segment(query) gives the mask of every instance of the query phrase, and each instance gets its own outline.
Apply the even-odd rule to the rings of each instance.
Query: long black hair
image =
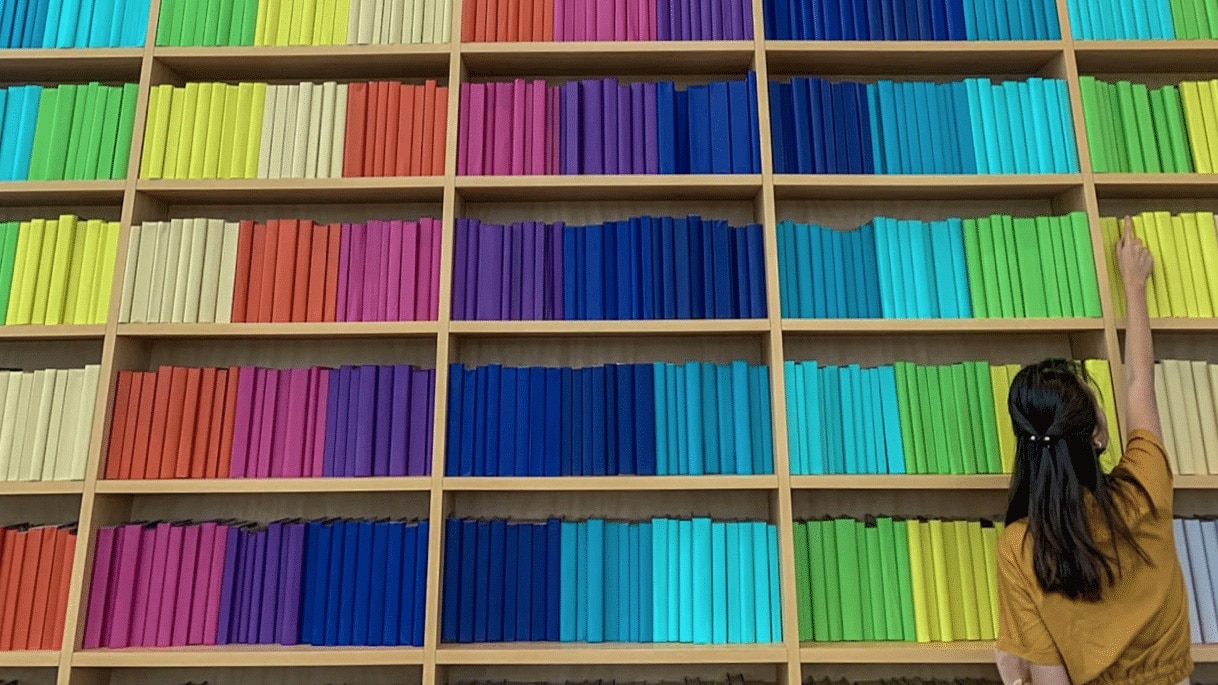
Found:
[[[1017,441],[1016,457],[1006,516],[1007,524],[1026,518],[1033,545],[1034,573],[1044,592],[1059,592],[1073,600],[1100,601],[1105,586],[1112,584],[1121,572],[1118,542],[1126,543],[1146,564],[1151,561],[1132,535],[1119,503],[1136,492],[1153,508],[1146,490],[1121,468],[1106,476],[1099,465],[1099,452],[1093,442],[1100,420],[1099,408],[1082,364],[1064,360],[1051,359],[1023,368],[1012,381],[1008,405]],[[1111,549],[1100,549],[1089,526],[1086,513],[1088,493],[1110,535]]]

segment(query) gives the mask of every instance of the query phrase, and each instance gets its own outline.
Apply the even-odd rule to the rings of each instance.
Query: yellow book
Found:
[[[84,246],[85,254],[79,279],[80,284],[76,302],[75,322],[82,325],[97,323],[94,315],[97,285],[100,270],[104,268],[107,227],[107,222],[100,220],[89,220],[84,230],[85,236]]]
[[[223,179],[235,178],[233,171],[234,166],[244,167],[244,153],[239,161],[235,162],[235,143],[237,132],[243,126],[238,120],[239,95],[240,87],[236,85],[225,85],[224,107],[221,120],[216,178]],[[244,130],[249,130],[247,125]]]
[[[933,639],[931,630],[930,617],[933,602],[929,599],[931,595],[927,586],[927,577],[925,573],[925,557],[923,548],[921,530],[922,524],[915,520],[906,521],[908,545],[910,560],[910,572],[914,609],[916,641],[920,643],[928,643]]]
[[[253,179],[258,177],[259,160],[267,94],[267,83],[254,83],[249,118],[249,127],[243,178]]]
[[[186,178],[197,179],[205,179],[207,144],[208,132],[210,127],[211,107],[211,102],[215,84],[208,82],[198,84],[198,93],[195,110],[195,124],[192,137],[189,174]]]
[[[160,117],[162,106],[163,90],[159,87],[153,87],[149,93],[147,119],[143,147],[141,153],[141,178],[160,178],[163,169],[165,136],[166,131],[157,127],[156,123]],[[155,151],[158,147],[158,138],[162,156],[159,162],[154,160]]]
[[[1177,217],[1173,217],[1173,229],[1177,230],[1176,243],[1181,259],[1188,261],[1189,272],[1186,276],[1186,287],[1190,289],[1196,309],[1196,317],[1215,317],[1215,306],[1210,294],[1203,243],[1200,227],[1195,213],[1184,213]],[[1215,263],[1215,271],[1218,272],[1218,263]]]
[[[203,173],[202,178],[211,179],[219,178],[218,174],[222,136],[224,127],[227,98],[229,85],[215,82],[212,86],[209,104],[208,121],[206,132]]]
[[[1147,289],[1148,299],[1148,309],[1152,316],[1171,317],[1171,304],[1165,277],[1162,269],[1154,269],[1150,276]],[[1143,241],[1155,259],[1161,260],[1161,250],[1152,213],[1144,213],[1133,217],[1135,236]],[[1150,304],[1152,291],[1154,304]]]
[[[198,114],[198,100],[201,84],[196,82],[185,84],[181,118],[181,139],[178,143],[178,150],[176,160],[176,168],[173,177],[177,179],[189,179],[193,149],[193,142],[199,121]]]
[[[29,324],[45,324],[47,306],[49,298],[54,264],[56,244],[59,235],[58,226],[58,220],[47,220],[41,235],[41,245],[33,294],[32,307]]]
[[[1098,388],[1101,402],[1108,423],[1110,439],[1108,448],[1100,457],[1101,465],[1105,472],[1110,472],[1119,462],[1123,454],[1123,435],[1118,424],[1115,406],[1115,395],[1112,383],[1110,364],[1107,360],[1092,359],[1084,361],[1084,367]]]
[[[1157,407],[1161,417],[1161,426],[1163,443],[1172,473],[1177,475],[1182,473],[1178,458],[1180,450],[1174,429],[1174,421],[1172,417],[1172,405],[1168,394],[1163,363],[1159,362],[1155,366],[1155,372],[1154,387]]]
[[[960,565],[961,555],[958,548],[955,521],[941,521],[941,531],[943,552],[942,556],[945,567],[945,573],[952,640],[966,639],[966,626],[964,605],[963,584],[960,572]]]
[[[12,277],[10,295],[7,312],[5,312],[5,324],[10,325],[28,323],[28,314],[25,321],[21,321],[21,314],[26,298],[28,288],[29,274],[34,273],[35,266],[31,263],[30,250],[41,249],[40,236],[36,243],[33,238],[32,222],[20,222],[17,245],[14,257],[14,269]],[[36,256],[32,261],[36,263]]]
[[[1212,170],[1218,167],[1218,89],[1218,85],[1210,81],[1200,81],[1198,85],[1204,129],[1205,141],[1208,149]]]
[[[313,40],[315,45],[331,45],[335,44],[334,34],[335,0],[317,0],[314,17]]]
[[[960,587],[960,597],[962,613],[963,634],[969,640],[981,640],[981,635],[975,578],[973,571],[973,555],[969,540],[968,521],[953,521],[952,528],[955,539],[955,552],[958,574],[957,583]]]
[[[986,552],[981,524],[977,521],[970,521],[965,524],[965,533],[968,543],[971,556],[971,568],[973,575],[973,594],[969,599],[976,607],[978,614],[978,624],[980,639],[985,640],[991,640],[996,639],[995,618],[991,613],[989,598],[989,587],[987,579]]]
[[[170,112],[168,120],[166,150],[162,178],[172,179],[177,177],[178,159],[182,149],[181,141],[182,139],[183,111],[185,103],[186,92],[184,88],[173,88],[170,103]]]
[[[1204,115],[1202,109],[1202,98],[1198,82],[1192,81],[1185,81],[1180,84],[1181,98],[1184,106],[1186,127],[1194,162],[1194,166],[1197,173],[1213,173],[1214,169],[1208,145]]]
[[[269,0],[258,0],[257,5],[254,46],[265,46],[270,44],[266,38],[267,33],[268,13],[270,4]]]
[[[997,553],[997,543],[1004,527],[1001,522],[995,522],[993,527],[982,526],[981,531],[985,549],[984,557],[986,578],[988,585],[987,591],[990,608],[990,614],[993,619],[993,631],[996,636],[998,632],[998,614],[997,571],[996,559]]]
[[[1166,282],[1172,315],[1176,317],[1185,317],[1194,316],[1195,304],[1189,303],[1191,292],[1185,287],[1187,268],[1186,256],[1182,261],[1180,252],[1175,240],[1177,234],[1174,228],[1171,215],[1167,212],[1154,212],[1155,229],[1151,232],[1152,238],[1157,238],[1160,261],[1163,268],[1159,270]]]
[[[1105,251],[1105,258],[1109,275],[1110,290],[1116,316],[1125,317],[1125,301],[1122,278],[1116,258],[1116,245],[1120,238],[1121,226],[1120,221],[1114,217],[1102,217],[1100,223]]]
[[[228,164],[227,175],[221,177],[233,179],[245,178],[246,165],[249,154],[248,148],[250,131],[250,117],[253,105],[254,89],[254,83],[245,82],[238,85],[235,98],[230,91],[229,100],[234,106],[232,122],[232,140]],[[228,125],[226,125],[226,136],[228,133]]]
[[[929,538],[934,584],[934,610],[938,618],[939,633],[938,637],[940,641],[950,642],[956,639],[953,629],[953,622],[951,612],[951,593],[947,571],[948,567],[943,532],[943,521],[933,519],[928,522],[927,534]]]
[[[345,45],[350,43],[352,38],[349,31],[351,0],[334,0],[334,16],[332,24],[333,36],[333,44],[338,45]]]
[[[293,6],[298,4],[299,0],[280,0],[280,5],[274,43],[275,46],[286,46],[290,45],[292,22]]]
[[[1012,473],[1015,455],[1015,440],[1008,407],[1009,388],[1011,379],[1005,366],[999,365],[991,365],[990,370],[994,401],[994,407],[1002,468],[1004,473]]]
[[[102,252],[95,278],[94,295],[94,304],[92,312],[92,323],[99,324],[104,323],[108,320],[121,232],[121,224],[116,221],[106,223],[102,248]]]
[[[51,272],[47,290],[44,324],[55,325],[64,323],[65,302],[76,232],[77,217],[70,215],[61,215],[57,222],[52,259],[50,264]]]
[[[94,258],[95,250],[90,250],[87,243],[88,233],[87,227],[90,222],[79,222],[72,233],[72,246],[70,262],[67,278],[67,289],[63,307],[62,323],[69,324],[78,324],[83,323],[77,319],[77,307],[80,299],[82,276],[86,270],[92,271],[91,264]]]
[[[1197,212],[1196,219],[1201,246],[1202,260],[1207,279],[1209,295],[1217,316],[1218,314],[1218,225],[1212,212]]]
[[[261,45],[270,46],[276,45],[280,22],[280,17],[284,4],[284,0],[261,0],[261,4],[265,6],[265,26]]]

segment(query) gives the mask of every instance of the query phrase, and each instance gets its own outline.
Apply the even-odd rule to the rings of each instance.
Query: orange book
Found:
[[[17,558],[16,548],[19,542],[23,543],[22,533],[15,529],[0,529],[0,592],[0,650],[8,649],[5,643],[5,634],[11,635],[12,612],[10,608],[9,599],[11,595],[15,601],[16,585],[19,581],[20,562]]]
[[[228,392],[228,383],[229,371],[225,368],[214,369],[214,385],[210,408],[209,432],[205,441],[206,447],[204,475],[202,477],[211,479],[228,476],[227,472],[221,473],[220,469],[221,447],[221,439],[226,420],[225,409]]]
[[[48,573],[47,596],[40,609],[36,601],[35,608],[36,614],[40,612],[44,615],[41,633],[35,637],[31,626],[31,641],[37,641],[30,649],[54,649],[54,636],[60,613],[64,608],[59,596],[59,591],[62,584],[62,578],[65,573],[70,574],[70,569],[65,570],[63,566],[63,558],[66,551],[64,541],[66,530],[55,527],[48,536],[47,541],[50,546],[52,556],[49,567],[42,572]]]
[[[385,124],[381,134],[383,139],[384,157],[382,176],[395,176],[399,153],[400,111],[400,105],[403,91],[407,86],[401,83],[393,82],[388,85]]]
[[[503,42],[506,38],[506,31],[503,25],[504,20],[503,13],[506,9],[502,0],[486,0],[486,29],[489,42]]]
[[[280,220],[278,226],[275,247],[275,264],[273,276],[271,311],[270,321],[277,323],[285,323],[291,320],[296,251],[297,235],[299,231],[299,222],[295,220]],[[268,252],[272,244],[268,239]]]
[[[25,545],[22,563],[20,589],[15,606],[13,631],[7,649],[19,650],[26,649],[32,621],[34,595],[39,584],[41,557],[46,528],[35,528],[25,533]]]
[[[366,125],[364,160],[364,176],[371,177],[378,177],[385,176],[385,161],[386,153],[384,143],[384,132],[387,124],[388,94],[390,83],[382,81],[370,84],[368,99],[368,107]]]
[[[146,455],[142,479],[158,479],[162,477],[161,469],[164,450],[165,438],[170,408],[173,372],[173,367],[164,366],[157,369],[155,387],[150,408],[152,413],[141,415],[153,417],[150,426]]]
[[[151,377],[151,383],[155,384],[155,373],[132,371],[132,384],[131,397],[128,403],[128,414],[131,419],[127,421],[123,441],[124,450],[120,457],[118,478],[122,480],[142,478],[142,475],[136,476],[134,463],[137,455],[143,455],[147,448],[147,421],[139,418],[147,416],[144,412],[146,403],[150,409],[152,389],[150,389],[150,383],[147,379]],[[143,443],[137,442],[142,428]],[[148,393],[148,400],[144,398],[144,393]]]
[[[186,371],[184,400],[181,414],[179,436],[176,449],[176,468],[174,477],[181,479],[190,478],[193,470],[194,441],[196,433],[200,407],[202,374],[203,368],[188,368]],[[167,452],[173,446],[167,446]]]
[[[330,243],[330,226],[320,223],[313,225],[313,237],[308,265],[308,300],[305,310],[305,321],[312,322],[325,321],[325,259]]]
[[[229,477],[231,473],[231,457],[239,375],[239,367],[230,367],[227,375],[226,392],[220,443],[220,452],[219,469],[220,477]]]
[[[535,0],[519,0],[519,16],[517,22],[517,42],[533,42],[539,39],[534,34],[535,28],[534,10]]]
[[[251,262],[251,254],[255,223],[251,220],[240,221],[239,227],[237,255],[236,260],[231,321],[235,323],[247,321],[248,301],[250,286]]]
[[[184,424],[183,415],[189,372],[189,368],[176,366],[171,371],[165,421],[164,443],[161,449],[161,457],[159,471],[159,479],[172,479],[176,477],[179,454],[181,432]],[[150,459],[149,464],[151,469],[154,462]]]
[[[149,372],[144,375],[140,398],[140,410],[138,415],[142,419],[135,422],[137,427],[132,454],[131,478],[138,480],[158,477],[154,470],[159,471],[160,461],[160,449],[163,444],[164,426],[164,416],[161,408],[166,407],[170,378],[170,372],[167,366],[153,372]],[[161,413],[161,424],[156,423],[157,413]],[[158,391],[163,390],[164,397],[160,397]],[[152,417],[152,421],[145,418]]]
[[[489,42],[494,39],[489,35],[487,28],[488,23],[487,8],[487,4],[488,0],[470,0],[470,2],[476,4],[474,27],[474,42]]]
[[[555,13],[554,0],[543,0],[542,5],[542,32],[541,41],[552,42],[554,39],[554,20]]]
[[[55,624],[52,628],[50,638],[47,642],[52,650],[61,650],[66,620],[67,605],[72,578],[73,566],[77,537],[73,531],[64,529],[60,531],[63,550],[60,560],[61,572],[58,585],[55,585],[57,607],[55,615]]]
[[[277,267],[279,234],[281,230],[281,222],[277,220],[271,220],[266,223],[263,253],[263,259],[258,267],[260,276],[258,307],[258,315],[254,320],[259,322],[268,323],[273,320],[273,308],[275,293],[275,280]],[[251,299],[251,306],[255,302]]]
[[[476,0],[465,0],[462,7],[462,25],[461,42],[473,42],[475,39],[475,26]]]
[[[433,148],[435,132],[436,89],[438,84],[433,80],[427,80],[423,87],[423,108],[416,108],[416,117],[413,125],[415,129],[422,131],[422,139],[421,143],[416,142],[415,158],[419,161],[412,163],[412,168],[416,169],[415,176],[433,175],[430,152]]]
[[[314,227],[312,220],[302,220],[297,231],[295,247],[296,248],[292,302],[290,321],[295,322],[303,322],[307,320],[308,293],[309,284],[308,280],[311,272],[311,258]]]
[[[411,159],[415,154],[417,132],[413,127],[416,96],[420,87],[408,84],[402,84],[400,91],[399,116],[396,124],[398,131],[396,138],[397,142],[395,176],[410,176]]]
[[[190,465],[189,479],[201,479],[206,477],[208,465],[211,429],[217,369],[212,367],[201,369],[199,377],[199,389],[197,403],[197,415],[192,442],[192,452],[189,459]]]
[[[341,224],[329,224],[327,228],[328,240],[326,270],[324,307],[323,320],[329,322],[334,322],[337,318],[337,303],[339,287],[338,282],[342,228]]]
[[[35,563],[35,577],[32,587],[27,586],[25,591],[32,594],[30,621],[26,641],[23,647],[15,642],[14,649],[38,650],[47,648],[42,641],[46,627],[53,577],[56,571],[55,560],[57,541],[55,528],[41,528],[40,533],[40,553]]]
[[[112,412],[110,431],[107,444],[105,479],[119,479],[122,468],[122,462],[128,458],[128,454],[124,444],[130,404],[132,396],[132,382],[135,374],[130,371],[118,371],[116,389]]]
[[[436,94],[437,105],[435,118],[433,122],[433,146],[431,156],[433,175],[443,175],[445,171],[445,161],[447,138],[448,87],[437,87]]]
[[[348,90],[347,117],[346,122],[343,177],[359,177],[363,175],[364,161],[364,152],[369,83],[351,83]]]
[[[522,39],[520,34],[521,0],[502,0],[498,28],[501,38],[507,42],[520,42]]]
[[[267,242],[268,224],[259,223],[254,225],[251,234],[251,242],[248,283],[246,297],[246,311],[243,321],[250,322],[261,322],[260,315],[262,282],[262,278],[267,267]]]

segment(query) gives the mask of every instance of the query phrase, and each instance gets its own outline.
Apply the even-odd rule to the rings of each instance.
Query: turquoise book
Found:
[[[714,629],[713,609],[714,604],[712,568],[716,561],[712,552],[712,524],[709,518],[696,518],[691,522],[693,602],[692,615],[693,644],[708,644],[712,642]]]

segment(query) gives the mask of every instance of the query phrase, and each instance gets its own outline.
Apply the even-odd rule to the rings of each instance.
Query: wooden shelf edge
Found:
[[[0,341],[7,340],[88,340],[92,339],[101,340],[105,335],[105,325],[30,325],[14,326],[2,325],[0,329]]]
[[[974,664],[992,664],[994,660],[995,643],[990,641],[973,642],[931,643],[896,643],[892,642],[815,644],[803,643],[800,649],[800,659],[805,664],[936,664],[943,665]],[[1218,645],[1192,645],[1193,660],[1198,663],[1218,663]]]
[[[599,645],[546,643],[545,647],[517,644],[495,645],[446,645],[439,648],[436,654],[437,664],[446,665],[645,665],[702,663],[709,664],[747,664],[786,663],[788,656],[787,649],[781,645],[684,645],[654,644],[609,644]]]
[[[153,50],[153,56],[157,58],[194,59],[232,58],[237,59],[263,58],[344,57],[380,58],[401,56],[438,55],[448,56],[451,52],[450,43],[422,43],[417,44],[335,45],[295,46],[254,46],[192,47],[157,46]]]
[[[5,668],[53,668],[58,666],[61,652],[45,650],[43,651],[0,651],[0,667]]]
[[[309,179],[140,179],[135,186],[138,192],[169,202],[194,202],[201,203],[224,202],[314,203],[344,203],[411,201],[441,201],[446,178],[442,176],[421,176],[417,177],[388,177]]]
[[[125,189],[125,182],[120,180],[104,180],[102,181],[0,181],[0,206],[10,206],[52,204],[59,205],[66,209],[76,206],[103,204],[104,205],[118,205],[122,203]]]
[[[499,492],[522,491],[565,491],[569,492],[650,491],[772,490],[778,487],[777,476],[771,475],[753,476],[655,476],[563,477],[535,477],[531,478],[513,477],[444,477],[442,488],[447,491],[495,491]]]
[[[773,179],[776,200],[827,199],[883,199],[887,200],[952,199],[1040,199],[1051,198],[1083,185],[1083,177],[1079,174],[957,175],[936,175],[932,174],[910,175],[884,174],[862,175],[820,174],[776,174]]]
[[[457,191],[464,199],[478,201],[583,200],[607,199],[624,200],[691,200],[696,199],[753,200],[762,190],[761,176],[752,174],[658,175],[557,175],[535,176],[457,176],[455,182]]]
[[[433,337],[439,332],[438,324],[433,321],[419,322],[337,322],[315,323],[269,323],[201,324],[119,324],[117,331],[118,337],[148,338],[237,339],[264,338],[367,338],[390,337]]]
[[[982,475],[837,475],[791,476],[791,486],[793,490],[977,490],[1006,491],[1009,485],[1010,476],[1003,474],[986,474]]]
[[[430,490],[431,477],[389,478],[293,478],[271,479],[186,479],[164,480],[99,480],[95,490],[100,494],[292,494],[337,493],[425,492]]]
[[[662,335],[713,335],[762,333],[771,330],[768,319],[710,319],[706,320],[592,321],[453,321],[448,325],[451,334],[478,336],[540,336],[561,335],[565,336],[604,335],[631,336]]]
[[[0,496],[43,496],[66,495],[78,495],[83,492],[84,484],[80,481],[52,481],[20,482],[0,481]]]
[[[784,332],[798,333],[895,335],[917,333],[948,334],[971,333],[1029,333],[1102,331],[1104,326],[1102,318],[1038,318],[1016,319],[976,319],[784,319],[782,325]]]
[[[348,647],[332,648],[305,646],[235,646],[155,649],[90,650],[74,652],[72,659],[73,667],[127,668],[247,667],[309,667],[422,665],[424,651],[420,648],[352,648]]]

